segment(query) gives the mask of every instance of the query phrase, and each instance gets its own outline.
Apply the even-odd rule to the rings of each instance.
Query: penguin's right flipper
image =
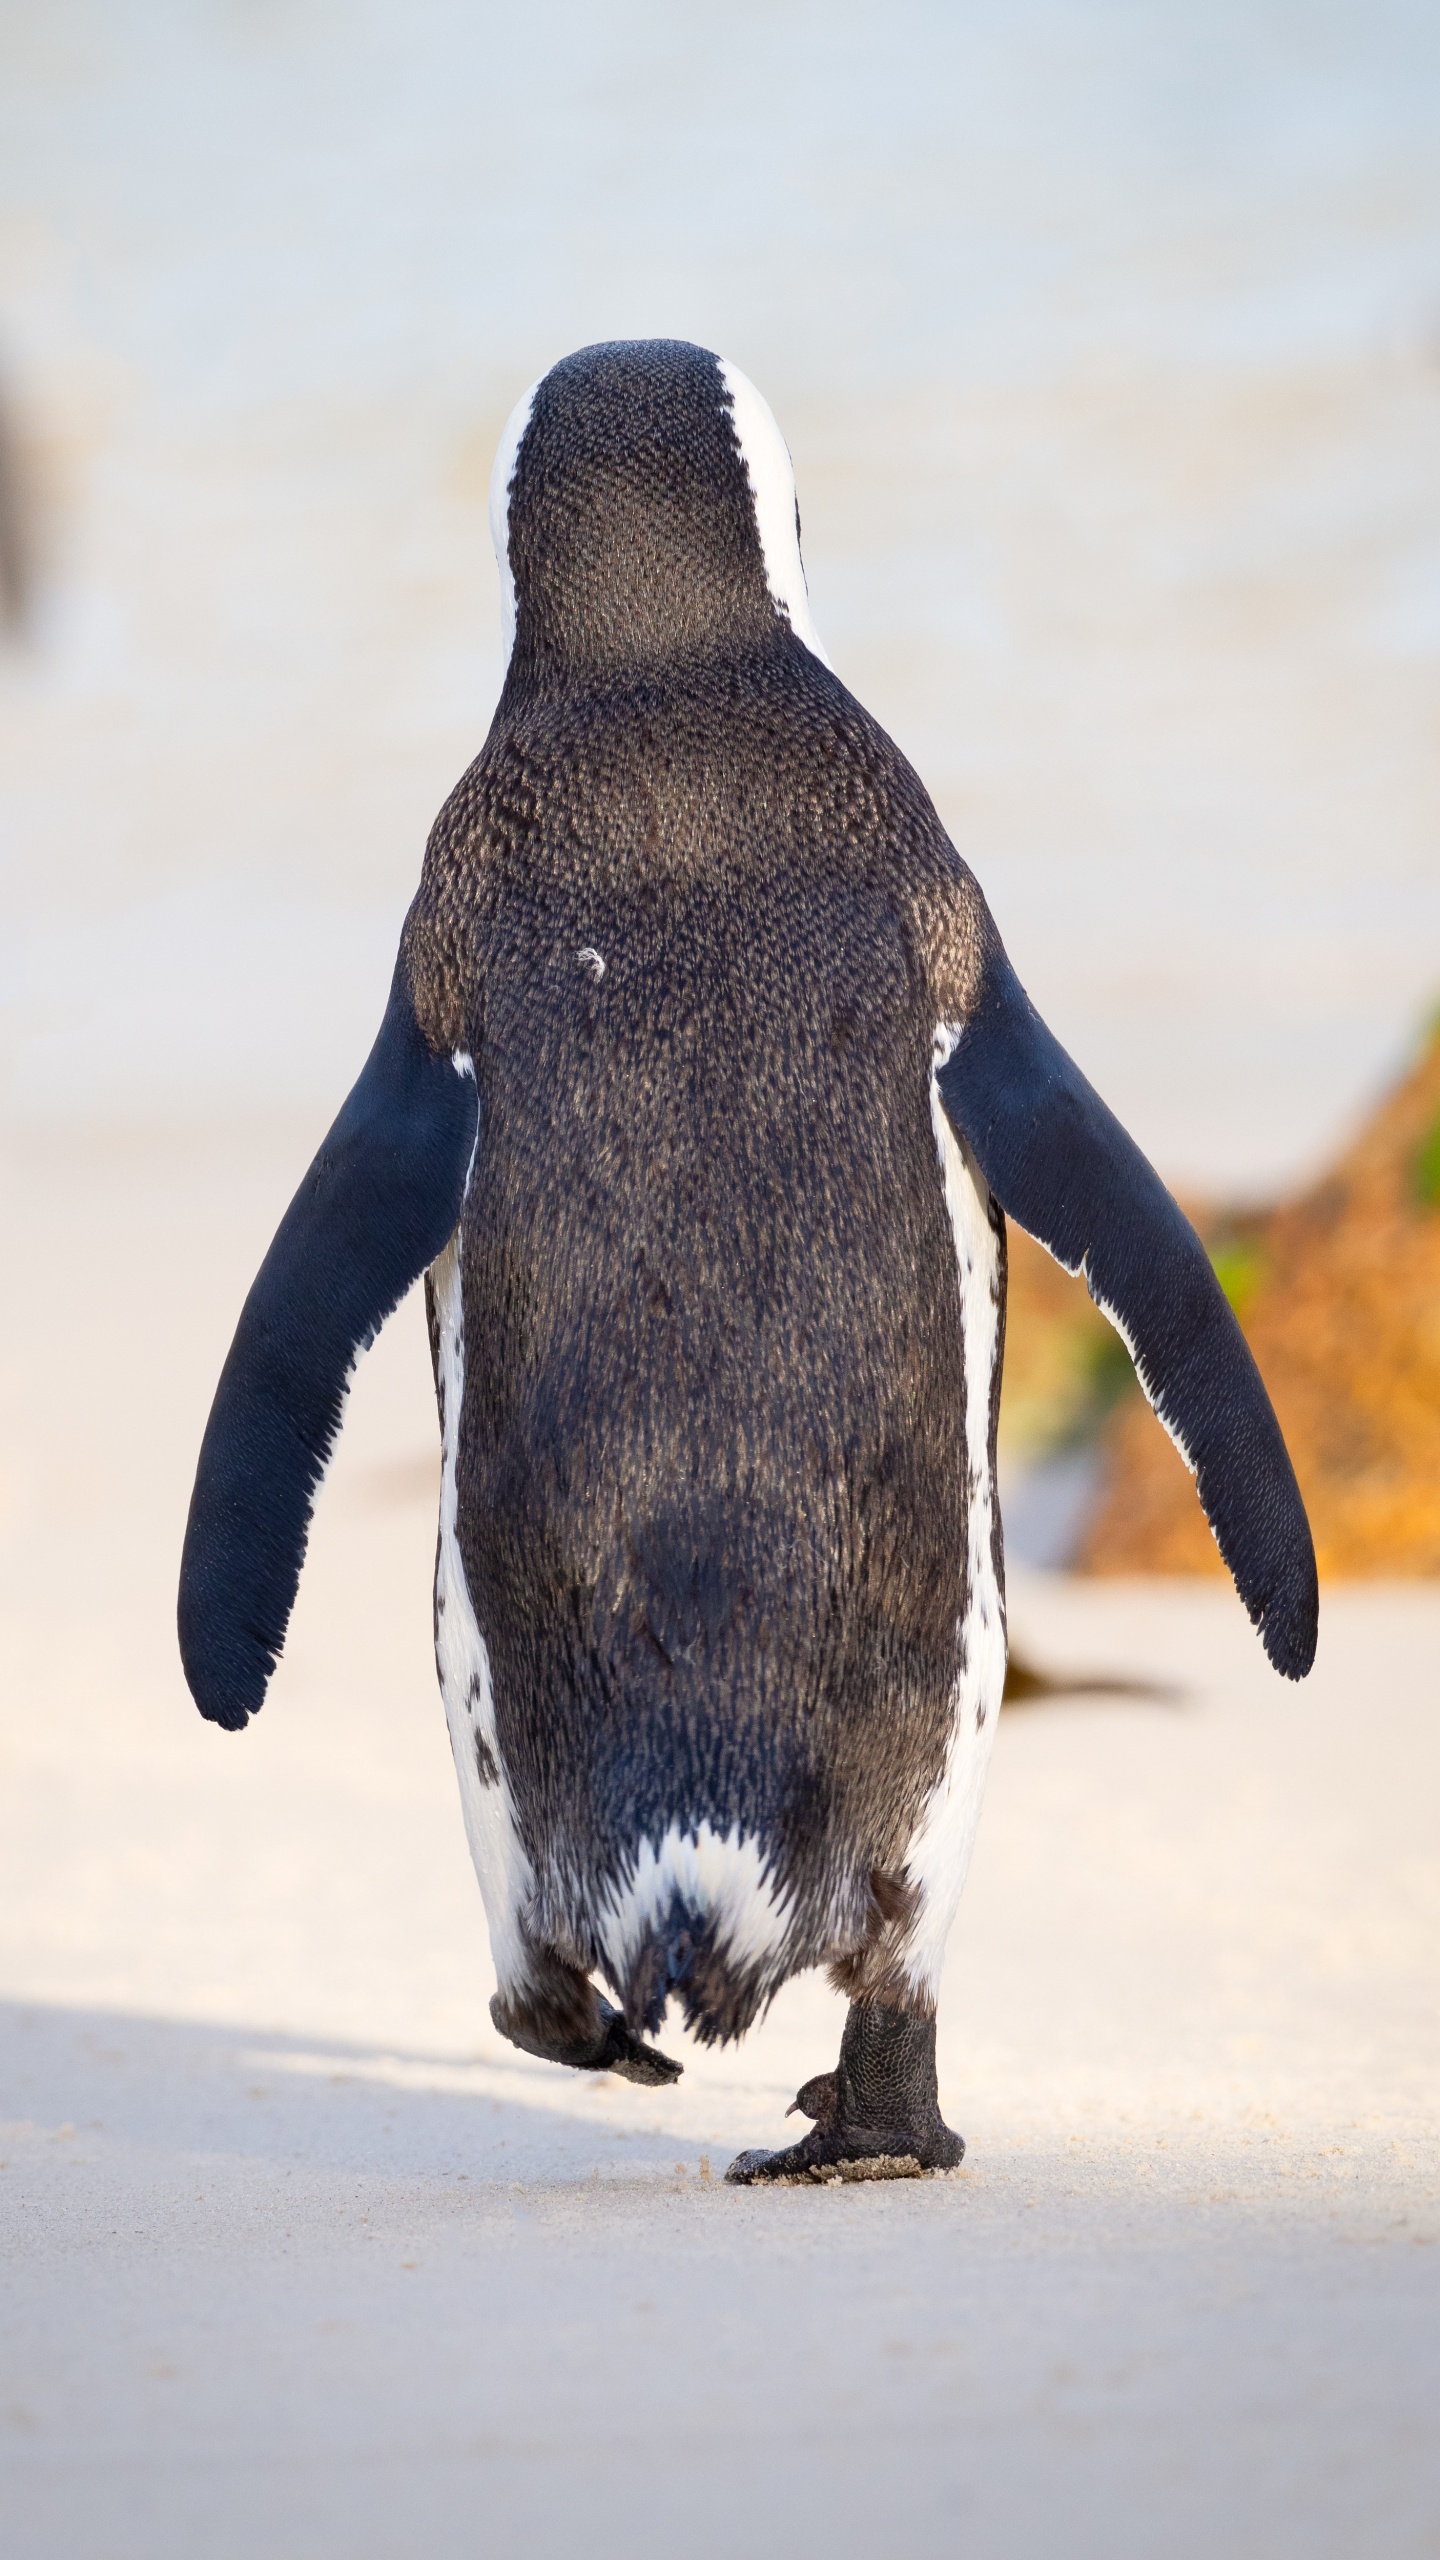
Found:
[[[353,1365],[417,1278],[442,1250],[459,1220],[477,1139],[478,1097],[471,1060],[431,1050],[417,1020],[401,955],[382,1026],[367,1063],[289,1207],[245,1303],[206,1426],[186,1531],[178,1609],[181,1654],[189,1686],[203,1716],[237,1730],[259,1709],[283,1643],[302,1567],[313,1501],[337,1435]]]
[[[1024,992],[987,917],[987,946],[975,994],[935,1075],[946,1117],[969,1146],[998,1203],[1071,1273],[1084,1272],[1091,1296],[1123,1336],[1148,1399],[1196,1476],[1199,1497],[1226,1563],[1274,1666],[1287,1677],[1302,1678],[1314,1662],[1319,1595],[1312,1538],[1291,1462],[1258,1369],[1196,1233],[1148,1162],[1048,1029]]]

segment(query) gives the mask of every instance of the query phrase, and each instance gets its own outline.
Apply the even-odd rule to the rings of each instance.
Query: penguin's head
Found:
[[[605,342],[559,361],[518,403],[505,429],[491,479],[491,524],[500,572],[505,645],[512,681],[532,686],[581,678],[615,681],[699,654],[802,646],[825,663],[809,614],[791,460],[765,400],[734,365],[683,341]]]

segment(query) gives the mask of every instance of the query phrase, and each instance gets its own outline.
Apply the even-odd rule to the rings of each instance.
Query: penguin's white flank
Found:
[[[756,1836],[742,1836],[737,1826],[723,1837],[703,1820],[695,1831],[684,1833],[673,1823],[657,1845],[642,1837],[628,1881],[611,1894],[596,1927],[615,1979],[623,1980],[646,1928],[665,1924],[677,1893],[688,1908],[713,1922],[717,1947],[739,1971],[752,1971],[781,1955],[791,1919],[783,1897],[777,1895],[766,1856]]]
[[[503,664],[507,670],[514,645],[516,622],[516,599],[514,578],[509,556],[509,498],[520,446],[530,419],[539,382],[533,383],[512,410],[504,428],[492,471],[489,493],[489,521],[500,581]]]
[[[778,608],[785,614],[795,635],[827,668],[831,666],[814,627],[799,542],[796,494],[790,453],[776,421],[764,398],[737,366],[722,360],[720,370],[731,405],[734,430],[750,486],[768,586]]]
[[[956,1139],[940,1098],[935,1072],[949,1058],[958,1034],[943,1025],[937,1032],[930,1086],[931,1114],[946,1201],[955,1241],[962,1311],[968,1484],[967,1605],[960,1629],[960,1668],[951,1738],[941,1778],[927,1803],[907,1854],[906,1878],[921,1891],[920,1907],[904,1956],[914,1987],[936,1996],[945,1948],[971,1858],[1004,1687],[1007,1646],[1005,1611],[993,1560],[997,1493],[991,1468],[989,1434],[994,1375],[1000,1346],[999,1244],[990,1216],[988,1189],[971,1153]]]
[[[436,1658],[469,1843],[486,1910],[501,1994],[523,1981],[528,1968],[521,1921],[534,1881],[519,1837],[497,1737],[489,1654],[477,1622],[457,1538],[457,1458],[463,1401],[465,1356],[462,1282],[458,1229],[431,1270],[439,1345],[437,1373],[442,1439],[440,1530],[436,1575]]]

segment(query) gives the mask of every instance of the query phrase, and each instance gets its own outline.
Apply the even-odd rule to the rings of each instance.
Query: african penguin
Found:
[[[509,660],[489,739],[436,820],[375,1049],[284,1219],[245,1305],[206,1430],[186,1538],[179,1612],[183,1663],[202,1714],[237,1729],[259,1708],[286,1634],[314,1503],[356,1357],[424,1272],[444,1455],[434,1610],[439,1674],[497,1971],[496,2026],[528,2053],[658,2083],[679,2068],[648,2043],[673,1998],[700,2039],[738,2038],[793,1972],[823,1963],[851,2001],[837,2067],[799,2093],[812,2130],[787,2151],[741,2154],[736,2180],[936,2173],[962,2155],[937,2106],[934,2013],[941,1962],[973,1843],[1006,1668],[1004,1566],[995,1470],[1009,1213],[1090,1285],[1189,1464],[1222,1552],[1275,1667],[1299,1678],[1313,1660],[1318,1596],[1309,1527],[1266,1391],[1199,1241],[1165,1188],[1029,1004],[978,887],[906,760],[828,666],[810,620],[789,455],[765,402],[737,370],[694,345],[661,341],[594,345],[558,363],[516,407],[498,456],[491,500]]]

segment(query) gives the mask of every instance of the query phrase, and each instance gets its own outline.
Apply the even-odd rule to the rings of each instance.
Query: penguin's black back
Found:
[[[783,631],[769,647],[674,681],[504,707],[486,750],[442,819],[432,851],[480,1094],[481,1140],[461,1231],[466,1369],[458,1464],[458,1535],[476,1614],[490,1651],[499,1745],[532,1866],[578,1879],[582,1904],[671,1824],[759,1834],[824,1940],[831,1906],[873,1869],[894,1870],[945,1756],[963,1605],[967,1483],[960,1303],[928,1099],[934,1015],[916,891],[954,859],[896,752],[810,654]]]
[[[702,2035],[738,2034],[785,1975],[826,1956],[857,1998],[930,2000],[968,1856],[1004,1670],[1003,1563],[993,1469],[1004,1316],[1004,1200],[1114,1318],[1152,1401],[1190,1459],[1219,1543],[1278,1669],[1302,1677],[1315,1646],[1314,1550],[1278,1424],[1198,1237],[1024,995],[980,895],[907,763],[828,670],[810,625],[788,456],[754,387],[701,349],[654,344],[590,349],[554,368],[511,419],[491,489],[510,668],[488,744],[436,823],[378,1041],[256,1275],[207,1424],[181,1575],[181,1647],[203,1711],[238,1726],[261,1704],[295,1595],[309,1514],[356,1354],[426,1265],[445,1449],[436,1594],[437,1661],[497,1966],[497,2022],[527,2050],[596,2063],[612,2046],[588,1973],[604,1966],[634,2039],[677,1989]]]

